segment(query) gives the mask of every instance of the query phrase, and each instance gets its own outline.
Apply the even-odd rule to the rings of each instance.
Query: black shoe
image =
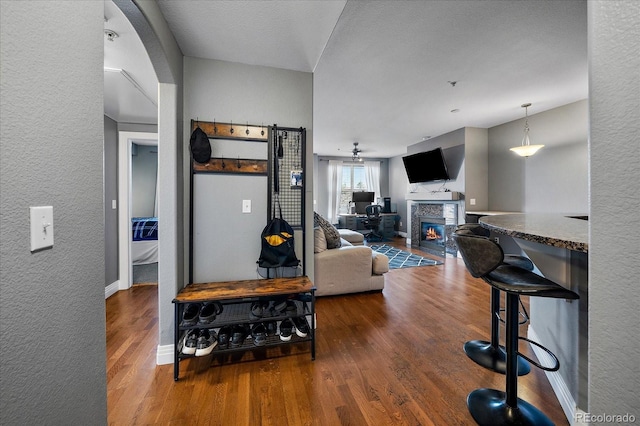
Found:
[[[183,311],[182,325],[187,326],[194,325],[197,323],[199,315],[201,305],[198,303],[190,303],[186,305]]]
[[[294,325],[291,319],[286,319],[280,322],[280,340],[283,341],[290,341],[292,336]]]
[[[268,316],[268,309],[269,303],[267,302],[259,301],[255,302],[251,305],[251,309],[249,315],[250,319],[255,320],[260,319],[264,316]]]
[[[221,313],[223,309],[221,304],[218,302],[206,302],[202,307],[199,314],[198,321],[201,324],[209,324],[215,320],[217,316]]]
[[[195,354],[199,334],[197,329],[192,329],[187,331],[182,348],[182,353],[186,355],[191,355]]]
[[[267,342],[267,331],[265,325],[261,323],[257,323],[252,326],[251,333],[253,342],[255,346],[264,346]]]
[[[195,357],[204,356],[210,354],[217,344],[217,335],[213,329],[201,329],[199,335],[196,346]]]
[[[268,336],[272,336],[276,335],[277,331],[277,323],[274,321],[268,321],[264,323],[266,330]]]
[[[237,348],[241,346],[244,342],[248,334],[248,329],[246,325],[237,325],[233,327],[231,335],[230,346],[233,348]]]
[[[307,336],[309,332],[309,326],[305,316],[301,316],[303,317],[296,317],[292,318],[293,324],[294,324],[295,332],[299,337],[303,338]]]
[[[227,349],[229,345],[230,340],[232,331],[230,326],[224,326],[219,329],[218,336],[218,344],[220,349]]]

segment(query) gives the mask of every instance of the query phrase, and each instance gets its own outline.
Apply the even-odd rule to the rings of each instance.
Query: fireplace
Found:
[[[419,224],[420,233],[419,246],[424,249],[441,253],[444,253],[445,249],[445,244],[446,228],[445,230],[446,220],[442,217],[421,216],[419,219]]]

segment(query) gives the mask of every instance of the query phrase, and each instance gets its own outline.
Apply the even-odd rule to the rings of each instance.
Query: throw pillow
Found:
[[[314,227],[320,227],[324,231],[325,237],[327,244],[327,249],[339,248],[341,245],[340,235],[338,231],[331,223],[321,216],[314,211]]]
[[[322,228],[318,227],[314,228],[314,253],[320,253],[326,250],[327,250],[327,244],[324,232]]]

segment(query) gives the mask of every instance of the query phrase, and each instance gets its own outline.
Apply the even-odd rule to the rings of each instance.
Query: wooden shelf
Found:
[[[267,175],[268,169],[267,160],[247,159],[219,158],[212,158],[206,163],[199,163],[194,160],[193,163],[193,171],[196,173],[216,173],[239,174],[250,174]]]

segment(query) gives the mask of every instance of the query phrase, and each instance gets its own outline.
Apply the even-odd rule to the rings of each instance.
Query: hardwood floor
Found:
[[[475,425],[466,407],[466,395],[475,388],[486,387],[505,390],[505,376],[481,368],[466,357],[461,346],[469,339],[489,339],[489,286],[470,276],[460,259],[447,258],[443,265],[393,270],[386,274],[383,292],[317,298],[317,319],[316,360],[311,362],[308,343],[220,358],[211,356],[182,361],[179,382],[173,381],[173,365],[155,366],[157,335],[157,286],[136,286],[130,290],[118,292],[106,301],[107,337],[108,423],[114,425],[155,424],[210,425]],[[533,367],[530,374],[518,379],[519,396],[542,410],[558,425],[569,424],[543,372]],[[398,238],[392,244],[408,251],[403,239]],[[523,342],[519,349],[532,357],[532,351]],[[527,333],[524,325],[521,334]]]

